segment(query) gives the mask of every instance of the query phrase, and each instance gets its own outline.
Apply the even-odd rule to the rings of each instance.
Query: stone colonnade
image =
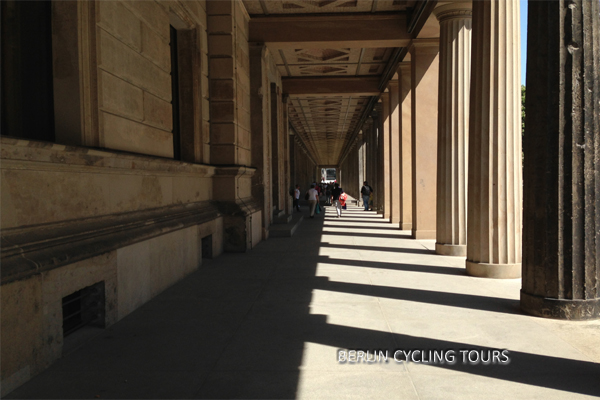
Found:
[[[523,157],[521,142],[520,105],[520,58],[519,5],[517,0],[456,3],[440,6],[434,12],[440,24],[440,40],[413,40],[406,61],[402,62],[376,106],[361,140],[366,146],[364,165],[355,166],[345,159],[341,170],[366,168],[366,178],[375,190],[374,208],[399,229],[410,230],[414,239],[436,239],[436,253],[443,255],[466,257],[466,272],[474,276],[492,278],[523,278],[521,305],[524,311],[536,315],[566,319],[600,318],[600,243],[597,239],[600,223],[596,193],[600,188],[597,143],[600,137],[599,18],[597,2],[581,0],[572,4],[533,2],[530,14],[535,16],[529,28],[529,54],[527,119]],[[360,144],[346,157],[358,159]],[[525,163],[524,188],[521,167],[523,158]],[[522,243],[524,261],[521,265]]]

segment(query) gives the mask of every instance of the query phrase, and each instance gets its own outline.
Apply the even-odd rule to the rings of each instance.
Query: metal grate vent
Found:
[[[99,327],[104,327],[105,321],[105,287],[104,280],[91,286],[82,289],[63,298],[62,301],[63,323],[63,338],[85,326],[89,325]]]

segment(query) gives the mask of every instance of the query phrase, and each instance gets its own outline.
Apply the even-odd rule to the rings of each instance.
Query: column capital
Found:
[[[411,63],[410,61],[406,61],[398,64],[398,71],[401,72],[406,72],[406,71],[410,72],[411,68]]]
[[[429,38],[427,39],[413,39],[410,44],[409,47],[409,51],[413,51],[416,48],[431,48],[438,49],[439,47],[439,38]]]
[[[444,5],[436,8],[433,11],[439,22],[442,22],[450,19],[463,18],[472,18],[472,2],[458,2]]]
[[[392,90],[392,88],[398,88],[399,86],[399,81],[397,80],[390,80],[387,85],[390,90]]]

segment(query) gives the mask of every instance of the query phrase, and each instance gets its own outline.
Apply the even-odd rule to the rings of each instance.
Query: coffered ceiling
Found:
[[[396,0],[331,0],[315,1],[307,0],[303,1],[299,0],[244,0],[247,10],[250,15],[262,15],[279,14],[334,13],[365,12],[379,12],[402,11],[414,4],[415,0],[410,1]]]
[[[395,50],[402,45],[401,40],[407,40],[406,27],[407,14],[415,4],[416,0],[333,0],[329,1],[295,0],[242,0],[251,18],[251,41],[264,42],[270,49],[283,81],[283,90],[286,94],[286,82],[293,82],[294,89],[306,87],[307,91],[297,90],[289,92],[289,121],[316,161],[322,165],[337,165],[351,135],[360,129],[359,125],[371,98],[379,94],[379,80],[388,69]],[[361,79],[368,80],[371,86],[365,89],[365,84],[351,84]]]

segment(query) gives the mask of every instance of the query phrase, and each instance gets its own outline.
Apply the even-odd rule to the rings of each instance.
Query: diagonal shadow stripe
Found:
[[[600,396],[600,364],[596,363],[509,350],[510,363],[506,365],[495,364],[483,365],[462,364],[462,360],[453,365],[443,364],[428,364],[435,367],[487,377],[586,395]],[[356,348],[356,341],[343,339],[357,337],[365,341],[362,348],[371,350],[381,348],[381,344],[388,343],[390,333],[359,328],[326,324],[318,329],[312,330],[306,340],[312,342],[343,349],[351,349]],[[453,349],[457,352],[461,349],[470,349],[491,350],[488,348],[465,343],[441,340],[395,333],[391,333],[400,349],[439,350]],[[397,349],[389,349],[391,354]],[[390,357],[390,362],[395,363]],[[336,363],[335,358],[331,363]]]
[[[326,243],[321,243],[320,247],[336,248],[340,249],[357,250],[361,250],[379,252],[379,251],[386,252],[391,252],[412,254],[416,254],[435,255],[435,251],[423,248],[424,249],[401,248],[397,248],[374,246],[355,245],[349,244],[347,245],[335,244],[324,242]]]

